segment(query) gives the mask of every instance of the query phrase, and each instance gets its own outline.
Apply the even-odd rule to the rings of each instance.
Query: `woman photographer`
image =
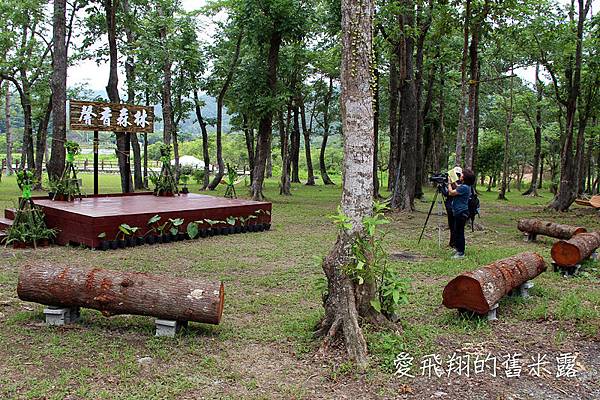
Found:
[[[472,170],[467,169],[463,170],[459,180],[459,185],[454,189],[452,183],[448,183],[448,194],[452,199],[452,205],[453,225],[452,236],[455,245],[456,253],[453,257],[457,259],[464,258],[465,246],[464,228],[469,217],[469,201],[472,191],[472,187],[475,182],[475,176]]]

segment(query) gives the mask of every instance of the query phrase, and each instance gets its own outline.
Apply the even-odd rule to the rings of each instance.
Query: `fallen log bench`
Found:
[[[106,316],[125,314],[141,315],[156,317],[156,336],[172,336],[189,321],[211,324],[219,324],[223,313],[224,297],[223,282],[204,282],[191,279],[152,274],[48,264],[26,265],[19,273],[17,293],[21,300],[35,302],[49,306],[45,311],[47,323],[57,325],[74,322],[78,319],[80,306],[101,311]]]
[[[568,240],[562,240],[557,242],[552,246],[551,255],[556,270],[557,270],[556,266],[565,269],[568,274],[573,274],[573,269],[578,267],[582,261],[590,257],[600,246],[600,232],[593,232],[580,234]]]
[[[490,320],[496,319],[496,310],[499,300],[513,290],[518,290],[523,297],[528,297],[527,290],[532,287],[531,280],[546,270],[546,266],[544,260],[538,253],[526,252],[512,257],[499,260],[471,272],[463,273],[449,282],[443,290],[443,305],[452,309],[467,310],[482,315],[487,314]]]
[[[578,234],[587,232],[586,228],[572,226],[534,219],[523,219],[518,222],[518,229],[528,235],[528,241],[535,241],[538,234],[561,239],[569,239]]]

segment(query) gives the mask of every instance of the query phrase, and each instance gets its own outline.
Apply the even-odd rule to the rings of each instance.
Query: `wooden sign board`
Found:
[[[154,111],[152,107],[124,104],[84,101],[70,100],[70,106],[69,121],[71,130],[100,131],[127,132],[144,132],[151,133],[154,129]]]

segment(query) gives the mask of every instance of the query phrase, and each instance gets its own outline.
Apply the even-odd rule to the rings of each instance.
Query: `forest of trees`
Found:
[[[67,137],[66,101],[79,93],[67,84],[67,71],[85,59],[109,63],[105,101],[161,106],[162,142],[172,145],[177,163],[182,145],[182,123],[192,117],[198,125],[204,161],[218,167],[213,180],[206,174],[204,186],[214,190],[225,172],[223,116],[228,113],[231,130],[244,135],[246,165],[251,169],[251,197],[262,200],[262,184],[276,162],[281,172],[280,194],[291,195],[290,185],[306,175],[308,185],[334,183],[328,174],[327,154],[332,135],[346,135],[340,120],[340,73],[342,41],[342,16],[340,0],[215,0],[194,11],[184,10],[179,0],[140,1],[136,0],[68,1],[14,0],[1,3],[0,72],[3,105],[0,125],[5,133],[3,145],[9,167],[13,154],[20,154],[20,166],[35,170],[40,181],[45,166],[50,179],[61,172],[65,160],[64,143]],[[512,187],[534,197],[545,182],[555,195],[549,207],[566,211],[579,194],[600,192],[600,150],[598,128],[600,72],[598,16],[592,14],[592,0],[551,1],[443,0],[380,0],[373,5],[370,80],[375,153],[372,161],[375,198],[387,188],[393,209],[413,210],[415,199],[421,197],[429,174],[458,165],[477,171],[481,191],[497,187],[501,200]],[[121,134],[115,136],[123,188],[143,189],[142,162],[145,139]],[[216,118],[207,118],[202,95],[213,97],[217,105]],[[131,149],[133,172],[125,169],[127,149]],[[209,129],[214,130],[214,146],[209,146]],[[213,19],[211,33],[201,23]],[[20,126],[10,126],[17,113]]]

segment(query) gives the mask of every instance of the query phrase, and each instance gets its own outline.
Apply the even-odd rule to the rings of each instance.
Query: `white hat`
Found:
[[[455,168],[454,166],[454,171],[458,176],[459,174],[462,175],[462,168],[458,166],[457,166]]]

